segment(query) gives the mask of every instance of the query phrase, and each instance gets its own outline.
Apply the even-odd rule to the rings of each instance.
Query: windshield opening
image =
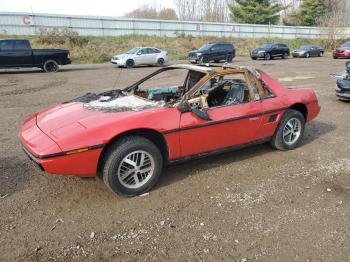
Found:
[[[261,45],[261,48],[271,48],[272,46],[272,44],[265,44]]]
[[[206,44],[204,45],[197,50],[201,51],[204,51],[209,49],[214,45],[210,44]]]
[[[350,43],[346,43],[341,46],[342,47],[350,47]]]

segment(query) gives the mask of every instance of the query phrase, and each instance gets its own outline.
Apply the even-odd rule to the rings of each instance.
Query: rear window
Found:
[[[16,50],[26,50],[30,49],[30,47],[28,41],[19,40],[15,40],[14,42],[13,49]]]

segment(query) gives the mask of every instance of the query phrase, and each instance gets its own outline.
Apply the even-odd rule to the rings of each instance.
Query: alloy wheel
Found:
[[[297,118],[292,118],[290,119],[289,119],[285,126],[283,130],[283,140],[286,144],[290,146],[297,142],[300,137],[302,129],[302,125],[300,120]]]
[[[139,150],[138,151],[134,151],[130,153],[126,156],[123,159],[120,163],[118,169],[118,178],[120,183],[125,187],[131,189],[139,188],[146,184],[150,179],[153,175],[155,166],[155,161],[151,154],[145,151]]]

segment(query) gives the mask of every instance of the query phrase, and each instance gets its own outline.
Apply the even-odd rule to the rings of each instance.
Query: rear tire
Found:
[[[162,170],[163,162],[162,156],[159,150],[152,142],[145,138],[137,136],[128,136],[116,142],[106,151],[102,174],[104,182],[114,193],[130,197],[141,194],[148,191],[156,185]]]
[[[288,53],[284,53],[282,57],[282,59],[288,59]]]
[[[54,60],[47,60],[43,65],[43,70],[48,73],[54,73],[58,71],[59,70],[59,66],[57,62]]]
[[[324,55],[323,51],[322,53],[321,51],[319,54],[319,57],[323,57]]]
[[[251,57],[252,60],[257,60],[257,58],[255,57]]]
[[[226,62],[229,63],[231,63],[233,59],[233,56],[232,55],[228,55],[226,58]]]
[[[165,63],[165,60],[163,58],[159,58],[157,62],[157,64],[161,67],[163,67]]]
[[[274,135],[271,140],[271,145],[276,149],[284,151],[288,150],[292,150],[296,148],[300,145],[305,129],[305,119],[303,115],[298,111],[290,109],[285,112],[276,130]]]

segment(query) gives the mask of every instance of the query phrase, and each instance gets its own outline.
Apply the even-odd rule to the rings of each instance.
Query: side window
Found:
[[[154,54],[155,53],[155,49],[151,48],[146,48],[146,53],[149,54]]]
[[[212,49],[210,50],[215,51],[219,50],[219,45],[215,45],[210,48]]]
[[[153,48],[153,53],[161,53],[161,51],[159,49]]]
[[[16,50],[28,50],[30,49],[29,45],[27,41],[19,40],[15,40],[14,42],[13,49]]]
[[[250,101],[249,89],[243,73],[237,73],[235,74],[230,74],[223,76],[210,79],[211,83],[211,87],[207,91],[208,96],[207,97],[207,103],[209,108],[213,107],[235,105],[245,103]]]
[[[0,41],[0,51],[6,51],[13,50],[13,42],[15,41],[10,41],[6,40],[4,41]]]
[[[249,74],[253,82],[253,87],[254,95],[256,100],[261,99],[263,99],[276,96],[270,91],[270,90],[264,82],[256,77],[250,73],[251,74]]]
[[[147,54],[147,50],[148,49],[145,48],[141,49],[139,52],[138,50],[138,54],[145,55],[143,54]]]

